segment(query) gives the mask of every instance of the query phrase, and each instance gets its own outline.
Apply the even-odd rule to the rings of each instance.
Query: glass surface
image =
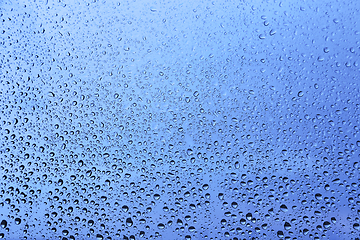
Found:
[[[39,0],[2,0],[0,4],[0,212],[0,239],[167,239],[304,239],[359,240],[360,230],[360,23],[360,1],[283,1],[233,0],[205,1],[173,0],[169,1]]]

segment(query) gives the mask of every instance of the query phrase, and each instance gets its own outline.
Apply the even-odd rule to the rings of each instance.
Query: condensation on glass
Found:
[[[359,1],[257,1],[102,1],[53,1],[43,0],[27,1],[5,0],[0,3],[0,139],[0,237],[6,239],[288,239],[360,239],[360,173],[359,61],[360,54]]]

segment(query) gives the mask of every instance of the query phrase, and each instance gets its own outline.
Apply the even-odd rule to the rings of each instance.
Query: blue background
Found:
[[[360,191],[359,83],[360,45],[359,1],[184,1],[73,1],[68,0],[18,1],[0,1],[1,59],[0,78],[0,177],[0,236],[8,239],[359,239]]]

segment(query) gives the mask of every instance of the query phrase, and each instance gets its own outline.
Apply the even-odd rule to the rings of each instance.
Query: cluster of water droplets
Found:
[[[342,19],[332,7],[308,6],[302,2],[252,5],[244,2],[172,2],[156,5],[95,0],[70,3],[45,1],[40,3],[5,2],[0,10],[1,29],[0,146],[0,237],[7,239],[286,239],[359,239],[359,169],[360,144],[359,131],[359,31],[344,27],[356,18],[356,11],[340,6],[349,10],[348,19]],[[313,15],[322,24],[313,24]]]

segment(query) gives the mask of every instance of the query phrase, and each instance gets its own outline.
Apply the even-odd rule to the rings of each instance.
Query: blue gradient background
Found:
[[[360,49],[359,1],[96,1],[38,1],[12,1],[0,1],[1,38],[0,133],[0,237],[7,239],[335,239],[359,239],[360,231],[359,97]]]

